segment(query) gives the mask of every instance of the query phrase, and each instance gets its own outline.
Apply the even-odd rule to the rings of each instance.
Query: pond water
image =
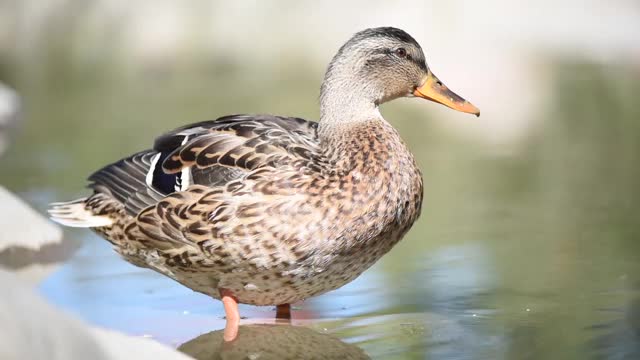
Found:
[[[241,306],[241,315],[246,316],[235,344],[222,344],[220,331],[224,326],[222,304],[150,271],[137,268],[120,259],[105,241],[88,231],[66,229],[66,235],[80,239],[83,246],[39,287],[49,301],[92,324],[139,336],[151,337],[200,358],[270,358],[282,358],[284,354],[304,354],[314,358],[483,359],[598,358],[621,359],[640,358],[640,111],[634,98],[640,91],[640,73],[625,66],[609,68],[569,61],[551,63],[556,99],[539,111],[539,126],[518,146],[498,150],[441,128],[442,120],[405,101],[383,107],[383,114],[397,127],[417,158],[425,177],[425,200],[422,217],[404,240],[372,268],[348,286],[295,305],[293,325],[250,325],[270,322],[274,308]],[[205,75],[216,79],[215,87],[204,80],[201,69],[172,73],[123,73],[89,69],[43,70],[39,77],[10,76],[7,80],[25,96],[26,118],[17,140],[1,160],[0,182],[43,211],[49,201],[69,200],[85,193],[85,177],[102,165],[150,145],[154,136],[183,124],[238,112],[294,114],[313,119],[317,116],[316,89],[322,74],[305,75],[301,66],[273,70],[282,74],[275,89],[257,89],[259,97],[243,92],[243,79],[260,79],[253,84],[270,84],[263,72],[243,72],[230,68]],[[491,116],[491,104],[478,104],[485,116]]]

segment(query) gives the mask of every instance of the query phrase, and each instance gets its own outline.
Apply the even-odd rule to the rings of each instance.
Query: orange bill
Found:
[[[413,93],[416,96],[439,103],[455,110],[480,116],[480,110],[470,103],[450,90],[430,71],[429,72],[424,81],[423,85],[415,89]]]

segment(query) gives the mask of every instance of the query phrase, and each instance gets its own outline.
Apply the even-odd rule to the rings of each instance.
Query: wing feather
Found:
[[[174,192],[192,185],[201,185],[209,187],[223,186],[246,175],[250,172],[265,167],[274,167],[290,165],[298,161],[308,161],[318,154],[317,123],[291,117],[281,117],[269,115],[232,115],[209,121],[205,121],[181,127],[159,137],[155,140],[153,149],[142,151],[103,168],[90,176],[90,186],[96,192],[108,194],[124,205],[127,212],[132,215],[136,215],[146,208],[157,203]]]
[[[165,150],[171,145],[180,144],[169,155],[162,165],[165,173],[177,173],[186,167],[195,166],[200,169],[215,167],[234,167],[249,171],[265,166],[276,166],[302,159],[309,160],[318,151],[317,123],[301,119],[266,115],[236,115],[221,118],[215,121],[198,123],[191,126],[178,129],[157,138],[155,150]]]
[[[105,193],[110,195],[124,205],[127,212],[134,215],[144,208],[161,200],[165,195],[153,188],[148,186],[146,182],[146,176],[151,166],[152,159],[158,152],[150,150],[145,150],[100,169],[89,177],[90,187],[96,192]]]

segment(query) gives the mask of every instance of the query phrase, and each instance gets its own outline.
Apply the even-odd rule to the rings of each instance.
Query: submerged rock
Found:
[[[369,359],[368,355],[361,349],[355,345],[346,343],[335,337],[327,334],[323,334],[303,326],[277,325],[269,325],[256,324],[240,326],[238,336],[233,342],[229,343],[223,340],[224,329],[204,334],[180,346],[178,350],[197,359],[259,359],[263,360],[274,359]]]

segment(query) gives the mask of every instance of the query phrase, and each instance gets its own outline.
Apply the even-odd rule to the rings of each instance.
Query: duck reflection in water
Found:
[[[199,336],[181,345],[178,350],[199,360],[224,359],[359,359],[371,359],[364,351],[355,345],[348,344],[333,336],[320,333],[309,328],[301,326],[262,324],[240,325],[238,335],[233,341],[224,341],[224,330],[213,331]]]

